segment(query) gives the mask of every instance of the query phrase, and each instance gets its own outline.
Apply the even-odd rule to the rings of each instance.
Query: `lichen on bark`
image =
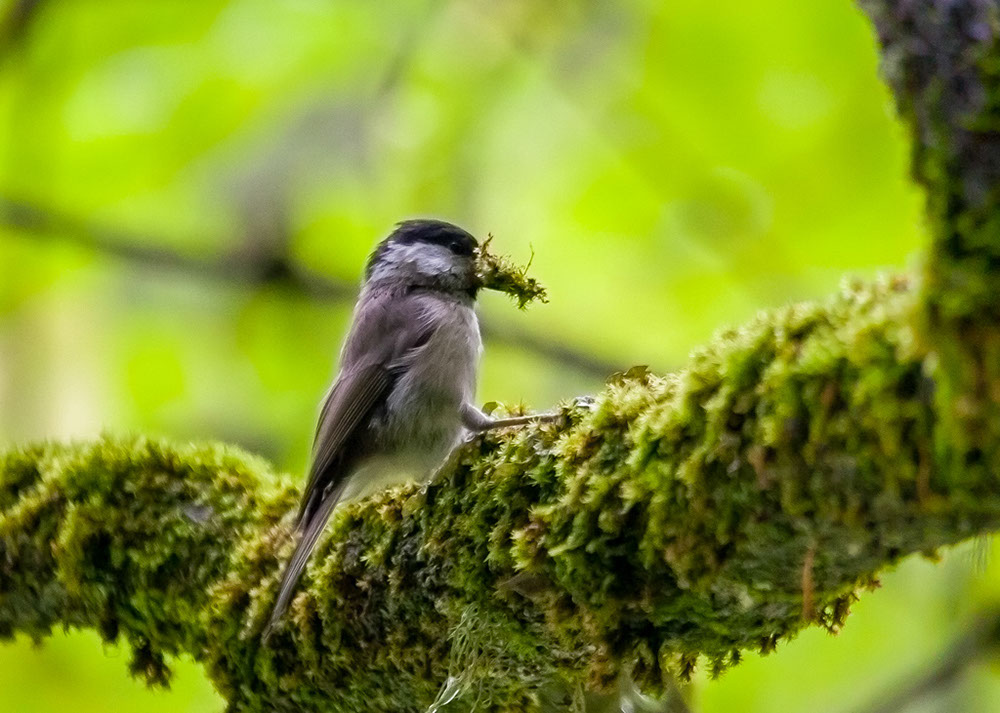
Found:
[[[999,81],[997,4],[980,0],[935,3],[922,15],[911,2],[864,0],[885,48],[885,71],[915,138],[915,175],[928,189],[933,243],[921,275],[850,283],[824,303],[791,305],[721,334],[677,373],[662,378],[638,370],[614,380],[596,398],[565,404],[563,422],[481,437],[466,447],[432,485],[400,487],[338,509],[284,623],[265,646],[259,636],[286,552],[296,488],[259,459],[223,445],[179,446],[151,439],[106,437],[93,443],[15,447],[0,454],[0,637],[20,632],[42,639],[56,625],[97,628],[107,640],[126,639],[133,649],[133,671],[156,683],[166,680],[168,658],[186,651],[203,664],[233,711],[423,711],[455,695],[450,710],[532,711],[545,696],[607,690],[624,671],[648,691],[658,691],[702,661],[717,671],[738,662],[742,650],[768,650],[810,624],[841,627],[851,603],[880,570],[911,553],[930,551],[1000,526],[1000,342],[996,290],[1000,277],[994,118]]]

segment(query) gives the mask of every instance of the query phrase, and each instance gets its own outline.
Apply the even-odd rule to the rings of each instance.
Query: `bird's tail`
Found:
[[[338,486],[328,493],[316,510],[301,521],[297,529],[300,538],[291,557],[284,570],[275,603],[269,620],[262,634],[262,640],[266,642],[287,610],[299,580],[334,508],[339,500],[344,486]]]

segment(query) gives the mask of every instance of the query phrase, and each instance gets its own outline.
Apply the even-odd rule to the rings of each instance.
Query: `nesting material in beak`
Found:
[[[526,275],[531,265],[531,260],[525,267],[518,267],[509,258],[492,254],[488,249],[493,238],[491,234],[476,250],[476,274],[482,288],[506,293],[517,301],[519,309],[524,309],[532,302],[538,300],[544,303],[548,301],[546,290],[538,281]]]

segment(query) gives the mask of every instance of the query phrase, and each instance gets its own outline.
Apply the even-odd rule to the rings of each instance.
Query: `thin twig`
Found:
[[[815,616],[814,603],[815,588],[813,576],[813,571],[815,563],[816,549],[815,543],[811,543],[806,553],[804,559],[802,569],[801,584],[803,604],[802,605],[802,617],[804,621],[809,622],[813,621]]]

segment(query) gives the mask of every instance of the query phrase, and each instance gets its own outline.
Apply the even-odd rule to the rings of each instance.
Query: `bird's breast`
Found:
[[[462,432],[460,408],[463,403],[474,399],[479,356],[482,348],[477,316],[471,307],[450,303],[431,308],[439,311],[430,315],[435,328],[428,341],[408,357],[388,399],[385,437],[390,448],[425,456],[432,466],[444,458],[459,440]]]

